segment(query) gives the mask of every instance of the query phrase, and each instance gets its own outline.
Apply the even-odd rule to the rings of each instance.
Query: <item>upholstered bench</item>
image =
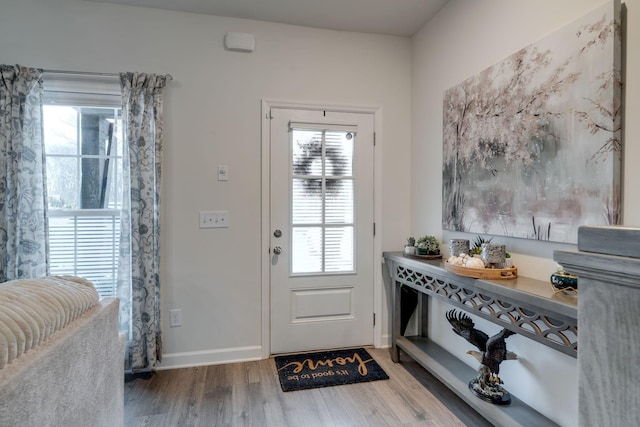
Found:
[[[34,426],[123,426],[124,341],[118,332],[118,299],[108,298],[100,300],[93,284],[81,278],[66,276],[12,281],[0,284],[0,427]]]

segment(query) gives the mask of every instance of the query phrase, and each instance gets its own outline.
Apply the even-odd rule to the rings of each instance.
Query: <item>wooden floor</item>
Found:
[[[306,427],[321,426],[491,426],[483,418],[407,356],[401,354],[401,363],[392,363],[387,349],[367,349],[391,378],[387,380],[283,393],[280,387],[273,359],[259,361],[160,371],[147,378],[136,378],[125,383],[125,425],[129,427],[138,426],[166,427],[189,426],[302,426]]]

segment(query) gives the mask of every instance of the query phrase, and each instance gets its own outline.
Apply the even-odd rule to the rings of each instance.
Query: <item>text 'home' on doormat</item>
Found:
[[[379,380],[390,379],[384,371],[364,348],[338,350],[280,356],[274,357],[282,389],[286,392],[313,388],[324,387]]]

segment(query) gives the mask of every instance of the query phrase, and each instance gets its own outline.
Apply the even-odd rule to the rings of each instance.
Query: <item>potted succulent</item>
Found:
[[[434,236],[426,235],[421,237],[416,240],[416,254],[421,255],[440,255],[440,245],[438,240]]]
[[[504,267],[507,268],[512,268],[513,266],[513,260],[511,254],[508,252],[506,252],[505,255],[505,263]]]
[[[415,252],[415,238],[413,237],[409,237],[407,240],[407,245],[405,245],[405,247],[404,251],[406,254],[413,255]]]
[[[470,253],[471,255],[476,256],[480,256],[482,252],[482,245],[486,243],[490,243],[492,240],[492,238],[485,239],[485,238],[479,235],[478,235],[474,241],[471,248]]]

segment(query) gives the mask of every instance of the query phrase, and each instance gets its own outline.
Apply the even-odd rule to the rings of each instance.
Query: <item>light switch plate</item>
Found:
[[[199,224],[200,228],[225,228],[229,226],[228,224],[229,222],[228,211],[200,211],[199,216]]]
[[[227,165],[218,165],[218,181],[228,181],[228,169]]]

